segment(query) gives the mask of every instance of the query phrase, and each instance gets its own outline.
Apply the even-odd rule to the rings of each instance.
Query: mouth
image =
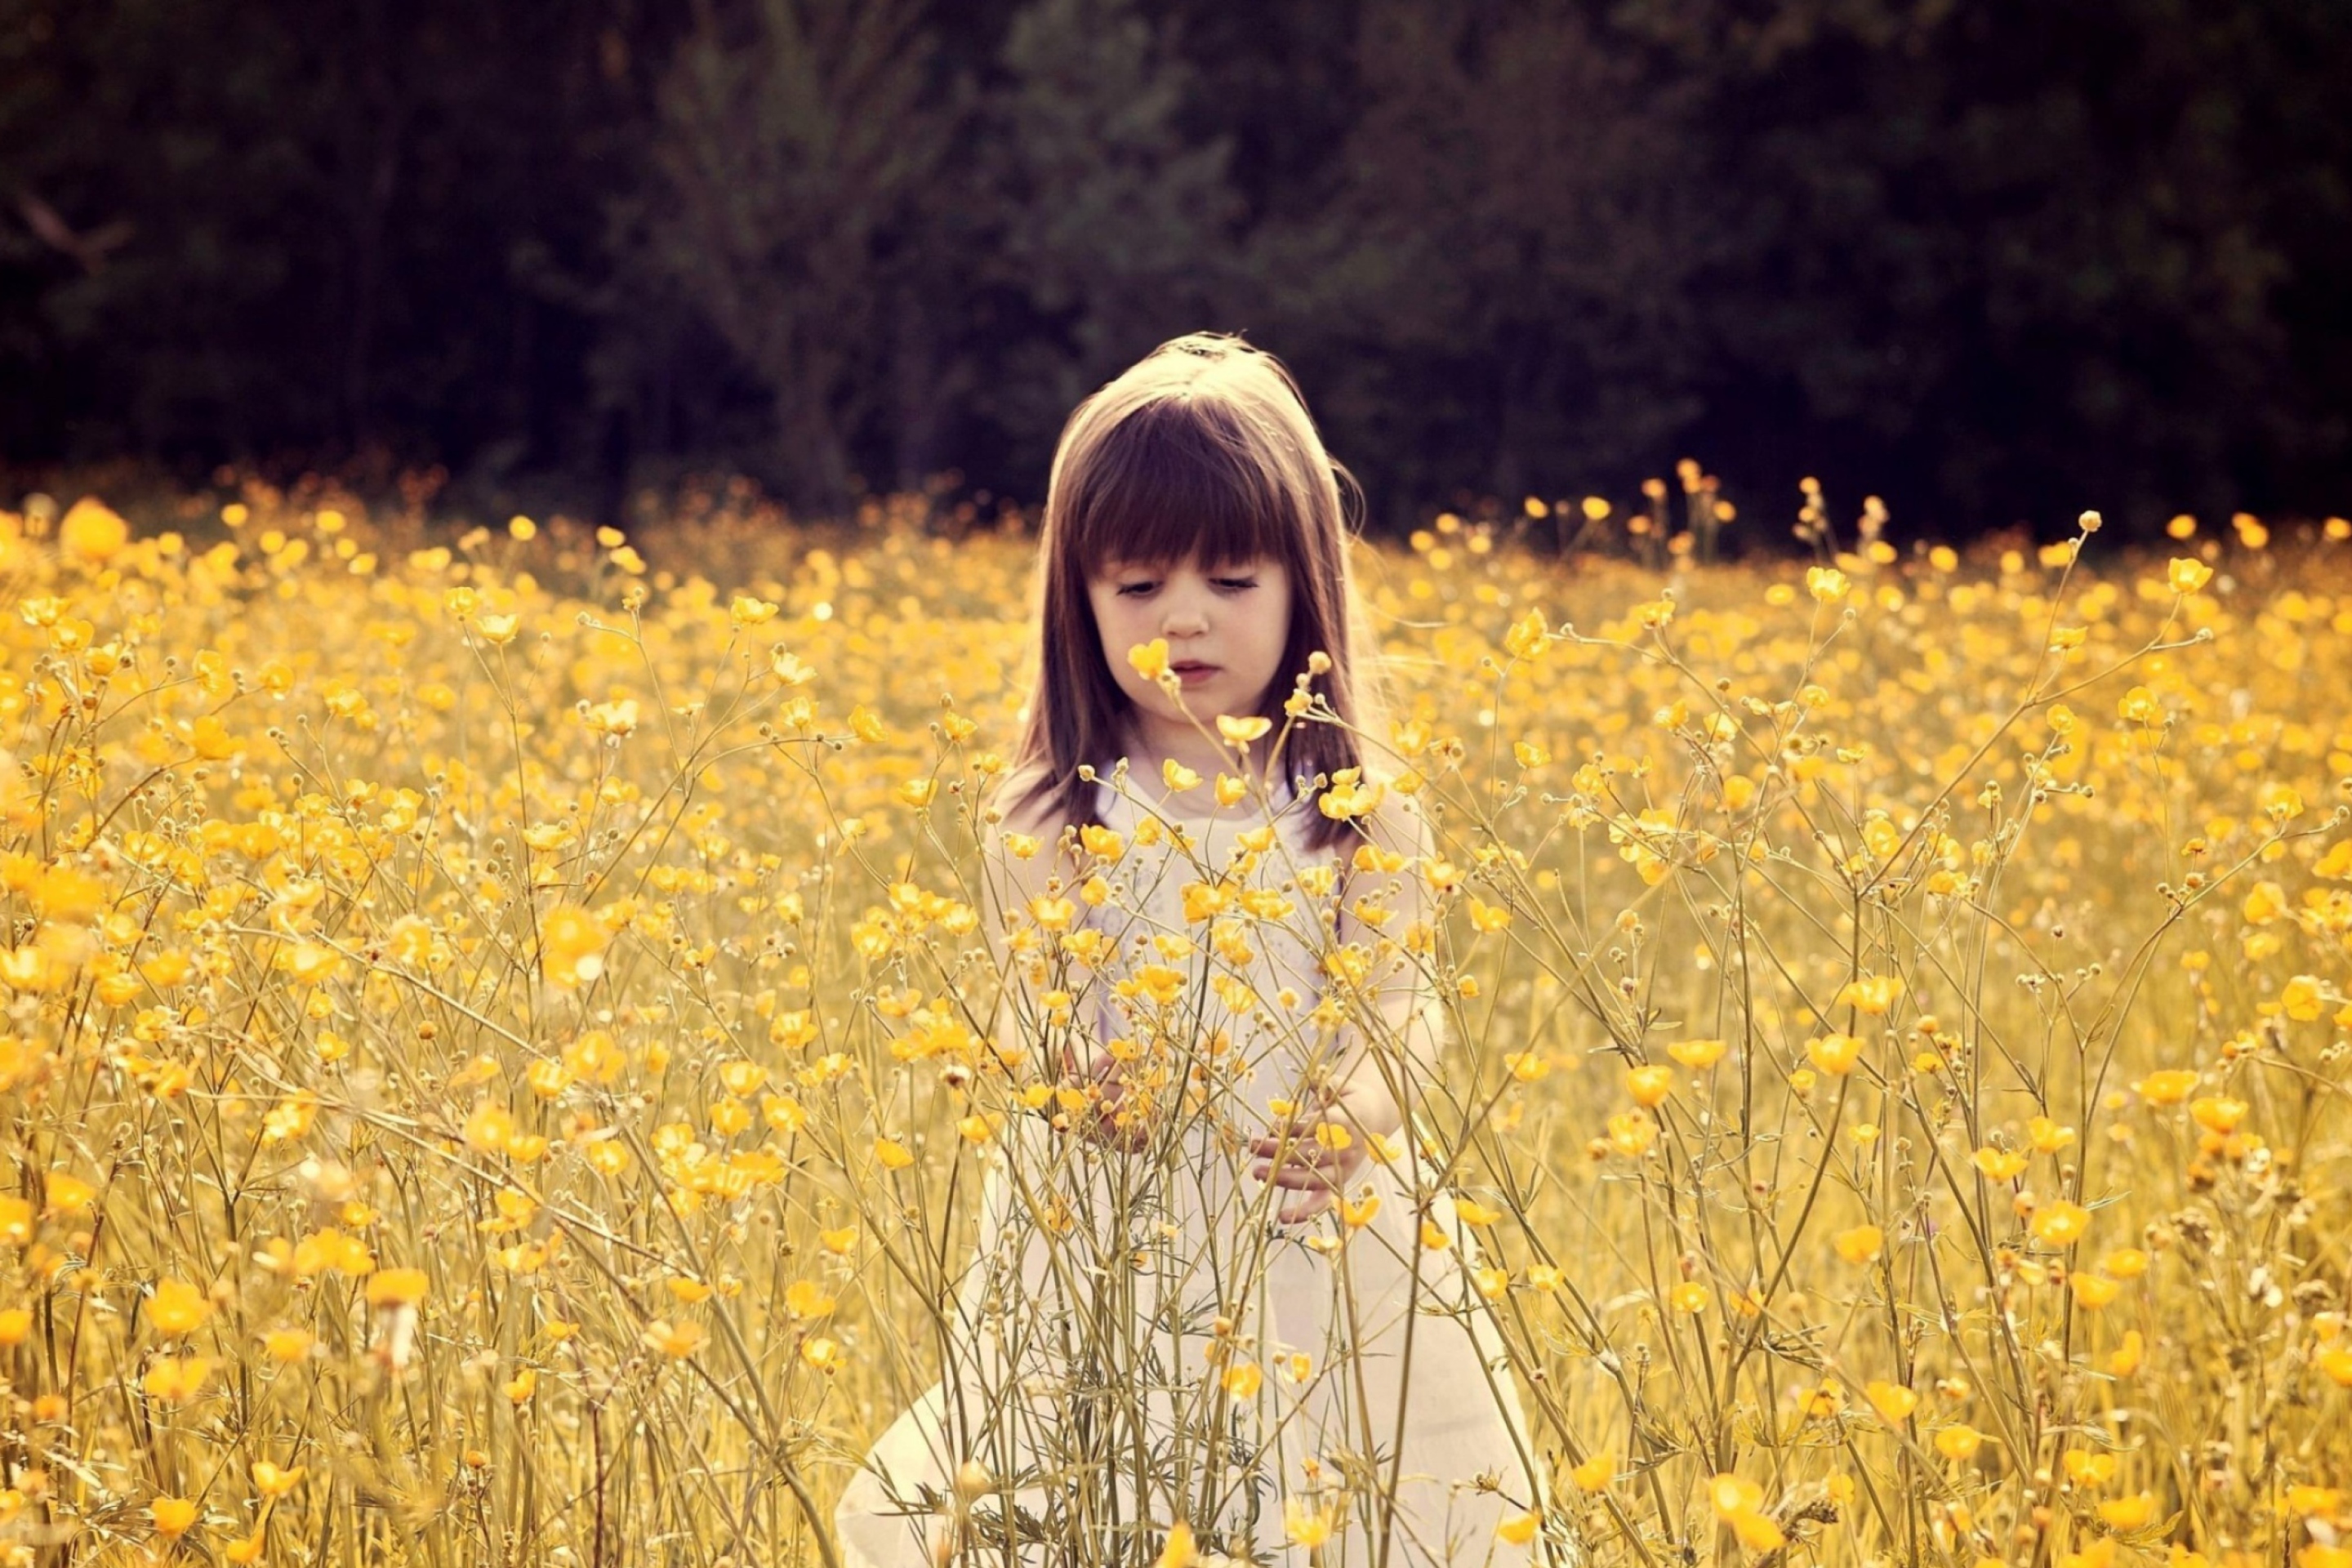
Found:
[[[1168,667],[1185,685],[1196,685],[1217,674],[1220,667],[1198,661],[1189,661],[1173,662]]]

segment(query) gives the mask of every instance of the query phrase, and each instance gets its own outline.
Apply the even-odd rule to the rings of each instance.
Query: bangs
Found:
[[[1201,566],[1213,570],[1266,557],[1288,563],[1301,521],[1290,515],[1295,502],[1274,476],[1280,464],[1275,454],[1255,449],[1233,411],[1213,399],[1172,397],[1153,401],[1107,430],[1076,469],[1063,474],[1067,547],[1083,573],[1093,577],[1112,563],[1160,569],[1199,554]]]

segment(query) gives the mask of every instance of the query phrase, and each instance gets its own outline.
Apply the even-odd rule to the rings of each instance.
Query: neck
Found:
[[[1276,739],[1273,734],[1252,746],[1246,757],[1212,733],[1206,736],[1190,727],[1156,723],[1140,714],[1131,716],[1123,737],[1130,769],[1130,790],[1141,799],[1163,805],[1171,814],[1188,816],[1248,816],[1260,811],[1256,802],[1248,795],[1229,808],[1218,808],[1211,789],[1220,772],[1246,779],[1255,788],[1262,779],[1269,795],[1279,801],[1288,787],[1281,752],[1265,750]],[[1171,761],[1199,774],[1204,783],[1181,795],[1161,795],[1165,788],[1162,764]]]

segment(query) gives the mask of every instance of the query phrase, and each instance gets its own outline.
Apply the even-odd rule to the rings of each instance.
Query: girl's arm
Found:
[[[1040,928],[1033,914],[1036,900],[1049,896],[1076,900],[1076,867],[1061,850],[1063,826],[1050,800],[1026,808],[1018,807],[983,834],[982,861],[982,922],[990,954],[1002,980],[987,1037],[1001,1048],[1025,1050],[1042,1047],[1044,1008],[1032,973],[1038,963],[1050,960],[1054,934]],[[1104,1081],[1103,1095],[1083,1130],[1092,1136],[1118,1141],[1114,1123],[1122,1089],[1109,1058],[1094,1051],[1089,1061],[1039,1062],[1037,1069],[1052,1079],[1084,1071]],[[994,799],[1019,802],[1031,774],[1016,774],[1005,780]],[[1026,858],[1016,854],[1008,841],[1017,836],[1036,839],[1039,847]]]
[[[1404,858],[1396,873],[1356,871],[1350,878],[1336,930],[1339,942],[1357,943],[1374,958],[1366,989],[1377,1026],[1378,1046],[1352,1019],[1338,1031],[1333,1062],[1319,1099],[1303,1094],[1287,1127],[1275,1129],[1255,1145],[1258,1178],[1302,1194],[1277,1215],[1286,1223],[1318,1214],[1360,1172],[1373,1139],[1391,1139],[1404,1125],[1405,1107],[1420,1097],[1424,1076],[1433,1070],[1437,1046],[1426,1014],[1433,994],[1419,956],[1402,949],[1406,934],[1435,916],[1424,864],[1432,841],[1426,821],[1410,797],[1391,795],[1363,821],[1370,845],[1381,854]],[[1366,925],[1348,906],[1381,891],[1393,916],[1378,930]],[[1319,1121],[1331,1121],[1349,1132],[1343,1147],[1334,1150],[1313,1131]],[[1402,1053],[1389,1047],[1388,1042],[1402,1042]]]
[[[1404,864],[1394,873],[1358,871],[1351,879],[1349,904],[1381,892],[1392,916],[1381,929],[1369,928],[1350,909],[1343,906],[1337,930],[1339,941],[1358,942],[1375,956],[1368,988],[1380,1044],[1367,1038],[1363,1026],[1350,1020],[1339,1032],[1333,1083],[1342,1107],[1370,1131],[1384,1137],[1396,1133],[1435,1068],[1438,1047],[1428,1013],[1434,996],[1423,957],[1404,948],[1409,932],[1433,923],[1438,915],[1425,868],[1433,846],[1429,825],[1412,797],[1391,795],[1364,821],[1372,847],[1384,856],[1402,857]]]

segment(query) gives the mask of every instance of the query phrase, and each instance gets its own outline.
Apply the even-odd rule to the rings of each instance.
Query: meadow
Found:
[[[985,1044],[993,995],[978,812],[1016,740],[1031,541],[887,501],[832,527],[793,525],[739,489],[698,495],[637,538],[551,519],[462,525],[250,480],[131,526],[96,498],[3,515],[0,1140],[0,1550],[9,1562],[830,1564],[827,1517],[864,1446],[938,1371],[937,1311],[969,1231],[971,1178],[1014,1116],[1079,1091]],[[1808,501],[1811,559],[1712,565],[1712,496],[1690,485],[1692,525],[1596,501],[1433,524],[1358,561],[1391,691],[1375,792],[1328,780],[1335,812],[1412,795],[1438,835],[1414,878],[1433,914],[1379,938],[1431,973],[1448,1014],[1446,1069],[1413,1130],[1458,1196],[1550,1485],[1506,1531],[1608,1568],[1712,1563],[2352,1565],[2347,932],[2352,932],[2352,527],[2177,519],[2169,550],[2109,550],[2092,514],[2068,541],[1903,550]],[[1067,910],[1008,910],[1022,955],[1057,952]],[[1223,908],[1209,889],[1201,940],[1229,944],[1268,911]],[[1213,1544],[1158,1533],[1136,1555],[1177,1568]],[[1236,1362],[1228,1389],[1287,1375]]]

